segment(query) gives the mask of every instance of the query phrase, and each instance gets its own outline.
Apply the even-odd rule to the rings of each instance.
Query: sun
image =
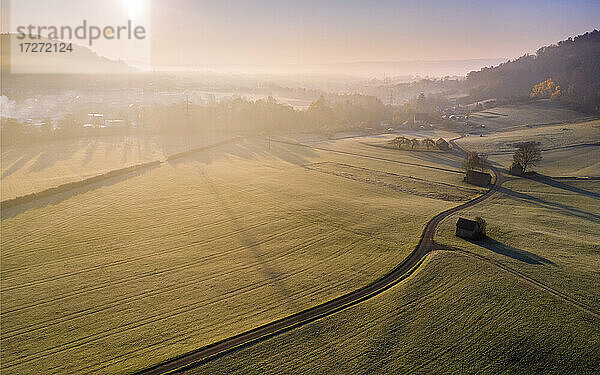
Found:
[[[126,11],[128,16],[130,19],[134,19],[139,17],[143,15],[145,8],[146,4],[146,0],[122,0],[123,6]]]

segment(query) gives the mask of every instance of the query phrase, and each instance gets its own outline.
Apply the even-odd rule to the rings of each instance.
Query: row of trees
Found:
[[[404,148],[408,148],[413,149],[421,147],[419,146],[425,147],[427,150],[436,148],[436,144],[434,140],[429,138],[423,139],[413,138],[411,139],[403,136],[399,136],[389,141],[392,146],[399,149]]]
[[[27,126],[14,119],[2,119],[2,138],[3,144],[22,142],[28,143],[55,138],[68,138],[97,134],[109,134],[116,131],[125,132],[134,131],[156,133],[204,133],[213,132],[241,134],[271,134],[291,132],[314,132],[326,134],[347,130],[353,130],[379,127],[380,122],[391,116],[389,109],[378,98],[361,95],[341,95],[329,94],[323,95],[306,109],[298,110],[286,104],[279,103],[272,96],[254,101],[240,97],[209,104],[195,104],[183,102],[171,104],[154,104],[150,106],[141,106],[136,112],[135,117],[136,129],[126,127],[119,129],[87,129],[82,126],[89,121],[86,111],[67,115],[58,122],[55,130],[50,120],[44,122],[42,128]],[[124,116],[126,121],[130,116]]]

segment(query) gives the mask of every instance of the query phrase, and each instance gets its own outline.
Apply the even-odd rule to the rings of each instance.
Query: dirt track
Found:
[[[386,275],[366,286],[342,296],[311,308],[240,334],[209,345],[142,371],[138,374],[163,374],[185,369],[206,361],[216,356],[221,355],[244,346],[257,342],[331,314],[370,298],[384,291],[409,276],[423,260],[427,253],[437,248],[433,238],[438,224],[448,216],[467,207],[472,206],[490,197],[504,181],[502,175],[495,170],[493,171],[496,177],[494,185],[487,193],[465,203],[438,214],[428,222],[421,236],[420,242],[410,255],[399,265]],[[462,154],[462,149],[455,147],[456,152]],[[297,144],[302,146],[311,147],[301,144]]]

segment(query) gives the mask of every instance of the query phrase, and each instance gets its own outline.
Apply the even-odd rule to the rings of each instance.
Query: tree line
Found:
[[[43,121],[40,127],[33,128],[14,119],[3,118],[1,130],[2,144],[27,143],[57,139],[83,137],[87,135],[114,134],[137,132],[152,133],[225,133],[245,135],[262,135],[295,132],[314,132],[329,135],[335,132],[366,129],[380,127],[380,123],[391,116],[391,110],[375,97],[356,94],[324,94],[305,109],[296,109],[289,105],[281,103],[271,96],[256,101],[237,96],[216,103],[204,104],[197,104],[182,102],[170,104],[155,104],[151,106],[140,106],[135,113],[128,116],[124,114],[125,119],[123,127],[107,129],[84,128],[84,124],[89,121],[87,111],[80,111],[67,115],[55,124],[49,119]]]
[[[436,142],[432,139],[428,138],[422,139],[414,138],[410,138],[399,136],[389,141],[389,143],[392,147],[400,149],[404,148],[408,148],[413,149],[423,147],[427,149],[427,150],[437,148]]]

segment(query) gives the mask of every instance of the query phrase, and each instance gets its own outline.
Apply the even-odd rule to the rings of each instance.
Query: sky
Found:
[[[176,0],[172,1],[156,1],[153,16],[153,43],[158,49],[154,55],[158,63],[170,61],[216,64],[234,64],[242,62],[249,64],[311,64],[368,61],[436,60],[507,57],[514,58],[528,52],[534,52],[538,47],[600,27],[600,2],[596,1],[412,1],[359,1],[355,0],[253,1],[234,1]],[[172,45],[167,40],[177,40]]]
[[[93,47],[97,52],[108,57],[134,61],[137,55],[149,55],[154,66],[195,66],[246,65],[269,66],[348,63],[352,62],[473,59],[480,58],[515,58],[538,48],[600,27],[600,1],[512,1],[460,0],[456,1],[318,0],[253,0],[69,0],[35,1],[35,6],[26,6],[26,0],[20,0],[16,6],[14,0],[12,8],[22,7],[26,16],[76,20],[84,17],[94,20],[134,17],[149,28],[149,37],[141,47],[145,52],[129,47],[117,48],[115,44],[99,42]]]

